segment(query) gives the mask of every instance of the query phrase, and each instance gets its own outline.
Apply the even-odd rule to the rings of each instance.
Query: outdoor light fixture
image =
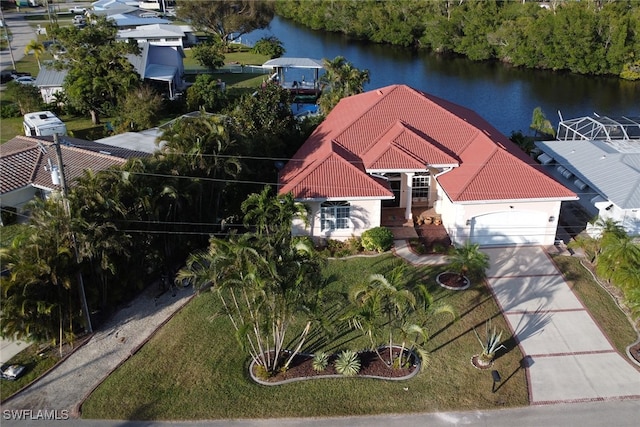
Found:
[[[496,370],[492,370],[492,378],[493,380],[492,393],[495,393],[497,389],[496,388],[496,383],[502,382],[501,381],[501,377],[498,371]]]
[[[550,216],[548,220],[550,222],[554,222],[555,220],[555,216]]]

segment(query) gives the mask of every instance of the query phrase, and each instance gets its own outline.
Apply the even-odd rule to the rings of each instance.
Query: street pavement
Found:
[[[213,427],[356,427],[409,427],[418,426],[441,427],[464,426],[497,427],[559,427],[600,427],[604,426],[619,427],[637,427],[640,410],[640,400],[614,400],[605,401],[533,406],[518,408],[484,411],[450,412],[407,414],[392,414],[357,417],[323,418],[253,419],[185,421],[164,422],[156,421],[102,420],[83,420],[73,419],[45,422],[36,419],[16,420],[13,413],[2,411],[1,427],[38,427],[42,426],[63,427],[194,427],[202,426]]]

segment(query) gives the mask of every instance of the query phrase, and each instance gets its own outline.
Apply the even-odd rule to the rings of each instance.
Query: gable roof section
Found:
[[[426,165],[443,165],[458,166],[458,161],[434,144],[425,144],[425,139],[399,120],[361,155],[367,171],[371,172],[402,168],[406,170],[424,170]]]
[[[384,180],[367,174],[361,162],[339,147],[331,147],[332,143],[328,142],[300,161],[290,161],[281,173],[282,179],[288,183],[280,188],[280,192],[284,194],[291,192],[299,199],[366,198],[393,198],[392,194]],[[305,176],[302,180],[295,179],[300,172]],[[289,167],[289,164],[298,163],[298,167]]]
[[[68,72],[67,70],[56,70],[43,65],[39,71],[35,82],[35,86],[39,87],[62,87],[64,83],[64,80]]]
[[[58,164],[55,151],[51,137],[36,137],[18,136],[1,145],[0,162],[0,169],[2,177],[0,181],[0,195],[29,185],[50,189],[59,189],[59,186],[53,185],[48,167],[49,161],[55,166]],[[72,187],[76,178],[80,177],[87,168],[95,171],[104,170],[116,165],[123,164],[127,158],[145,157],[149,154],[122,149],[118,149],[94,142],[81,140],[74,138],[64,137],[64,143],[60,144],[65,167],[65,172],[68,184]]]
[[[340,147],[364,167],[359,172],[364,175],[385,168],[389,170],[411,170],[421,166],[423,170],[429,165],[458,166],[437,178],[441,186],[453,202],[531,199],[576,199],[575,194],[546,174],[542,168],[518,147],[473,111],[439,98],[403,85],[394,85],[342,99],[293,157],[283,170],[280,177],[281,193],[304,187],[306,192],[329,198],[345,192],[333,186],[340,176],[336,170],[327,170],[322,183],[320,177],[315,176],[313,181],[308,180],[308,170],[301,167],[309,162],[321,160],[320,153],[312,147],[324,147],[338,153],[335,147]],[[361,197],[367,193],[368,188],[353,188]],[[299,194],[294,191],[294,197],[299,198]],[[370,197],[375,193],[372,186]],[[340,182],[350,182],[340,178]]]

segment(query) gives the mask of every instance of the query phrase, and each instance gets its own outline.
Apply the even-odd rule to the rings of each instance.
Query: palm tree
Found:
[[[38,68],[41,69],[40,57],[46,50],[43,44],[37,40],[32,40],[25,46],[24,53],[28,55],[33,52],[34,56],[36,59],[38,64]]]
[[[369,70],[358,70],[342,56],[338,56],[331,60],[324,59],[325,74],[320,79],[320,83],[324,85],[327,90],[322,94],[319,103],[325,115],[343,98],[364,92],[364,84],[370,81]]]
[[[555,130],[550,121],[546,117],[544,113],[540,107],[535,107],[533,113],[532,118],[532,122],[529,127],[535,131],[534,138],[540,133],[540,134],[548,136],[555,137]]]
[[[270,234],[261,231],[245,234],[239,237],[233,235],[227,240],[213,238],[207,251],[197,253],[189,257],[186,267],[177,274],[177,281],[186,280],[200,290],[210,288],[218,295],[243,347],[257,364],[272,373],[281,368],[286,369],[304,344],[321,306],[318,296],[323,283],[320,274],[322,260],[316,256],[312,248],[300,242],[294,243],[290,235],[291,222],[294,212],[284,212],[288,209],[294,209],[296,205],[284,202],[283,212],[277,212],[268,228]],[[274,211],[263,207],[280,206],[280,198],[267,195],[269,190],[264,190],[261,197],[254,198],[262,208],[258,212]],[[288,339],[287,334],[293,321],[302,314],[306,319],[305,325],[294,339]],[[289,341],[293,347],[293,351],[285,361],[284,344]],[[256,212],[254,203],[249,201],[247,211]],[[280,236],[275,245],[270,239],[274,236]]]
[[[284,195],[273,196],[271,187],[266,185],[260,193],[251,193],[240,206],[244,215],[244,226],[254,228],[256,233],[267,235],[273,234],[276,230],[280,230],[290,235],[290,227],[283,227],[282,225],[287,224],[291,225],[292,221],[296,218],[300,218],[307,222],[307,212],[304,205],[295,201],[291,193]]]
[[[389,352],[389,362],[394,366],[393,348],[395,335],[399,335],[401,352],[396,365],[401,368],[405,363],[403,359],[406,348],[417,351],[422,359],[426,363],[427,353],[424,347],[428,337],[423,325],[426,321],[426,315],[444,312],[454,314],[453,309],[448,305],[431,306],[432,299],[423,284],[416,285],[413,290],[408,289],[404,265],[400,265],[385,275],[377,274],[370,275],[366,283],[357,284],[349,291],[349,300],[353,306],[344,318],[353,327],[360,330],[369,340],[372,348],[381,360],[385,361],[379,351],[379,344],[386,339]]]
[[[450,263],[449,268],[460,275],[465,276],[474,281],[483,281],[486,277],[486,271],[489,267],[489,256],[486,254],[480,251],[480,245],[468,242],[463,245],[455,247],[452,252],[453,252],[449,259]]]
[[[60,202],[56,200],[36,201],[31,205],[32,214],[27,234],[20,236],[14,240],[10,248],[1,250],[0,257],[2,262],[11,272],[9,276],[0,278],[3,305],[0,313],[1,335],[33,340],[37,342],[58,342],[61,346],[64,341],[72,341],[74,337],[74,328],[81,321],[80,312],[80,302],[77,296],[77,284],[74,279],[79,267],[73,255],[68,217]]]

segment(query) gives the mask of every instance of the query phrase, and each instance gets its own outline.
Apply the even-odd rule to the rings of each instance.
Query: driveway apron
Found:
[[[525,357],[531,404],[541,404],[624,398],[640,398],[640,371],[628,360],[617,352],[541,247],[515,247],[511,248],[483,248],[490,257],[490,268],[488,272],[488,283],[509,324],[512,333],[516,336]]]

